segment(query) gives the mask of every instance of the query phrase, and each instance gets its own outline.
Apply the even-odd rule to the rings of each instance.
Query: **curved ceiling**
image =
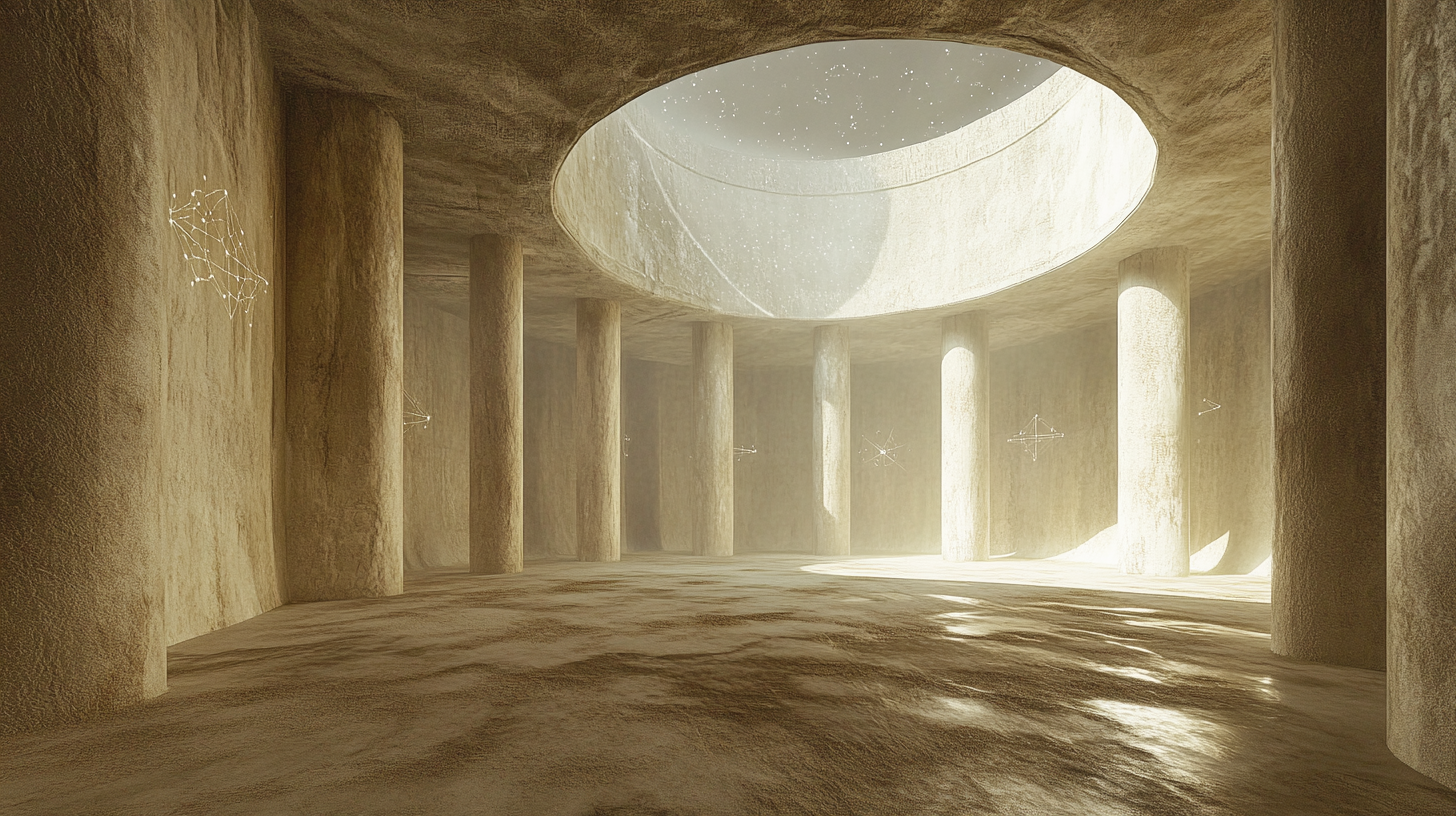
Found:
[[[742,58],[826,40],[903,38],[969,42],[1015,50],[1063,64],[1111,89],[1135,111],[1159,144],[1157,179],[1139,209],[1103,243],[1052,272],[976,302],[992,316],[992,346],[1023,343],[1115,317],[1117,261],[1147,247],[1176,244],[1188,247],[1193,295],[1266,272],[1269,266],[1271,9],[1268,4],[1197,0],[1150,4],[1108,0],[985,0],[945,3],[907,2],[845,3],[840,0],[702,0],[636,5],[626,14],[620,0],[583,0],[563,5],[437,0],[428,3],[368,0],[255,0],[256,13],[284,82],[369,96],[400,121],[404,134],[405,287],[408,294],[464,315],[467,301],[469,235],[489,232],[514,234],[525,246],[525,333],[535,339],[572,343],[575,297],[614,297],[622,303],[624,355],[683,364],[690,359],[689,321],[713,317],[711,311],[635,290],[598,270],[555,220],[551,202],[553,179],[572,147],[591,126],[632,99],[677,78]],[[856,362],[935,357],[940,349],[939,317],[959,308],[948,308],[855,320],[849,331]],[[812,323],[727,317],[734,326],[735,358],[742,365],[804,364],[812,358]]]
[[[1013,51],[951,42],[919,40],[857,40],[810,44],[727,63],[679,78],[639,97],[632,105],[682,137],[719,150],[777,159],[838,159],[858,157],[916,144],[951,133],[1021,97],[1060,69],[1058,64]]]
[[[649,93],[600,121],[577,143],[557,174],[552,203],[564,228],[599,267],[629,286],[716,312],[743,316],[814,320],[855,318],[963,303],[1040,276],[1094,247],[1130,216],[1153,182],[1158,149],[1136,114],[1111,91],[1070,70],[1062,70],[1016,100],[983,116],[961,113],[970,123],[934,139],[868,155],[837,159],[767,158],[701,142],[701,130],[662,116],[659,101]]]

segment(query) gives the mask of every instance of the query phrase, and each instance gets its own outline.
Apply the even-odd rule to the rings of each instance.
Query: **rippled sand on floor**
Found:
[[[172,648],[168,694],[102,722],[0,741],[0,813],[11,814],[804,814],[1363,814],[1454,814],[1456,795],[1399,764],[1383,746],[1383,674],[1293,662],[1269,654],[1267,588],[1201,579],[1155,594],[1094,569],[1019,564],[944,569],[925,559],[819,559],[789,555],[711,559],[631,554],[621,564],[531,563],[522,575],[487,577],[445,572],[412,576],[405,596],[289,606]]]

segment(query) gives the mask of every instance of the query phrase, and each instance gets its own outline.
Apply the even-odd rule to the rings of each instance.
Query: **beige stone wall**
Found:
[[[665,551],[692,552],[692,518],[693,474],[691,454],[694,429],[692,372],[689,366],[659,364],[657,368],[657,381],[659,417],[659,467],[660,471],[659,516],[662,546]],[[735,501],[741,499],[740,485],[735,481]],[[735,388],[735,403],[738,398]]]
[[[805,367],[738,368],[735,372],[734,445],[759,451],[737,457],[735,464],[735,552],[813,552],[813,450],[812,369]]]
[[[1270,557],[1273,533],[1272,438],[1269,277],[1262,276],[1197,297],[1192,301],[1190,400],[1192,404],[1191,549],[1215,546],[1227,534],[1225,554],[1216,572],[1245,573],[1258,567]],[[1223,406],[1215,410],[1204,399]]]
[[[659,389],[657,383],[658,364],[639,360],[624,358],[622,362],[622,383],[621,394],[623,439],[622,458],[622,551],[656,551],[662,548],[660,522],[660,454]]]
[[[852,377],[851,429],[852,437],[852,552],[857,553],[927,553],[940,551],[941,470],[940,451],[940,361],[936,359],[854,366]],[[898,448],[878,457],[873,445]]]
[[[1045,558],[1085,546],[1079,556],[1116,563],[1117,480],[1116,325],[1112,324],[1064,334],[1036,344],[999,350],[993,355],[993,552]],[[1214,563],[1218,572],[1244,573],[1260,566],[1269,557],[1273,522],[1272,515],[1268,277],[1262,276],[1195,297],[1191,304],[1190,398],[1194,406],[1191,497],[1192,547],[1196,568]],[[1035,462],[1016,444],[1007,443],[1036,413],[1067,436],[1050,444]]]
[[[282,306],[284,299],[281,94],[249,4],[240,0],[178,0],[166,3],[161,136],[164,198],[179,207],[194,191],[224,190],[256,272],[271,283],[247,309],[229,316],[228,302],[207,282],[193,283],[193,270],[183,261],[183,243],[171,229],[160,238],[161,271],[166,302],[166,397],[163,424],[163,515],[167,642],[174,643],[248,618],[283,603],[281,573],[283,537],[277,487],[282,481],[282,405]]]
[[[430,417],[428,424],[407,425],[404,434],[404,562],[407,569],[467,566],[469,559],[469,379],[468,362],[469,346],[468,325],[463,318],[437,308],[406,292],[404,332],[404,389]]]
[[[575,351],[572,347],[526,339],[524,355],[524,549],[526,558],[576,558],[576,475],[573,419],[576,369]]]
[[[992,553],[1042,558],[1078,551],[1076,557],[1117,562],[1117,341],[1114,321],[1033,344],[999,349],[992,354],[991,405]],[[1193,400],[1192,545],[1197,566],[1241,574],[1261,566],[1269,556],[1272,527],[1268,277],[1262,276],[1203,294],[1192,301],[1190,380]],[[940,552],[940,366],[931,359],[854,366],[852,376],[852,544],[855,554]],[[808,367],[739,367],[735,373],[735,444],[759,449],[735,463],[735,552],[813,552],[812,370]],[[537,542],[553,528],[558,539],[572,537],[569,451],[571,354],[567,348],[534,342],[528,352],[527,414],[528,454],[528,514],[534,513]],[[686,366],[650,364],[657,412],[658,522],[664,550],[685,552],[691,550],[691,374]],[[1044,448],[1036,461],[1009,441],[1036,413],[1066,436]],[[885,442],[893,430],[897,464],[866,462],[867,440]],[[624,385],[624,420],[630,424],[634,393]],[[1204,397],[1222,406],[1199,417]],[[623,508],[627,520],[640,513],[635,499]]]
[[[1044,342],[997,350],[992,355],[991,395],[992,409],[992,553],[1034,557],[1055,556],[1084,544],[1117,523],[1117,352],[1115,323],[1110,321],[1100,326],[1058,335]],[[1063,436],[1040,448],[1035,461],[1022,445],[1008,442],[1037,416]]]

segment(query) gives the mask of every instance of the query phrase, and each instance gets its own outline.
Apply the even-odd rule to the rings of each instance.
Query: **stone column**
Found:
[[[1119,268],[1118,333],[1118,517],[1123,572],[1159,576],[1185,576],[1189,574],[1188,430],[1190,405],[1187,394],[1189,345],[1187,252],[1182,246],[1148,249],[1122,261]]]
[[[286,245],[287,249],[286,396],[287,467],[286,564],[290,602],[393,595],[402,592],[403,563],[402,355],[402,136],[397,122],[365,99],[325,92],[300,90],[287,98]]]
[[[0,224],[0,510],[0,735],[25,731],[107,712],[163,692],[166,682],[161,497],[165,285],[157,265],[168,228],[158,152],[159,54],[167,42],[157,3],[99,1],[56,9],[47,3],[0,4],[0,71],[7,101],[0,115]]]
[[[851,547],[851,467],[852,443],[850,434],[851,364],[847,332],[842,325],[818,326],[814,332],[814,419],[815,555],[849,556]]]
[[[983,313],[973,312],[944,318],[942,325],[941,401],[942,527],[942,555],[945,560],[957,562],[987,560],[990,556],[990,355],[987,321]]]
[[[515,573],[523,570],[523,414],[522,255],[520,241],[505,235],[476,235],[470,242],[470,485],[470,572],[481,574]]]
[[[1385,667],[1385,83],[1385,3],[1362,0],[1276,0],[1272,60],[1272,258],[1271,287],[1274,510],[1271,648],[1277,653],[1307,660],[1376,669]]]
[[[732,326],[717,322],[698,322],[693,324],[694,452],[693,551],[697,555],[732,556],[734,549],[734,375]]]
[[[1456,86],[1448,80],[1456,58],[1456,11],[1447,0],[1402,0],[1389,5],[1388,276],[1388,462],[1387,525],[1389,549],[1388,743],[1395,756],[1446,786],[1456,788],[1456,626],[1456,461],[1456,285],[1452,285],[1456,261],[1456,179]]]
[[[614,300],[578,299],[577,304],[577,372],[574,420],[576,447],[578,558],[583,561],[618,561],[620,557],[621,437],[620,400],[620,306]]]

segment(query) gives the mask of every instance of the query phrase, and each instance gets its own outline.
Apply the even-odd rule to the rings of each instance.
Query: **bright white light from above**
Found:
[[[768,158],[837,159],[869,155],[934,139],[958,129],[1020,98],[1060,69],[1055,63],[1015,52],[959,43],[917,40],[858,40],[812,44],[724,64],[680,78],[645,95],[638,102],[694,140],[720,149]]]
[[[1025,55],[945,42],[867,41],[801,47],[708,69],[637,98],[597,123],[579,139],[555,176],[552,201],[559,222],[586,255],[608,276],[661,297],[728,314],[799,319],[841,319],[966,303],[1054,270],[1098,244],[1132,213],[1152,184],[1158,150],[1136,113],[1112,91],[1070,70]]]

